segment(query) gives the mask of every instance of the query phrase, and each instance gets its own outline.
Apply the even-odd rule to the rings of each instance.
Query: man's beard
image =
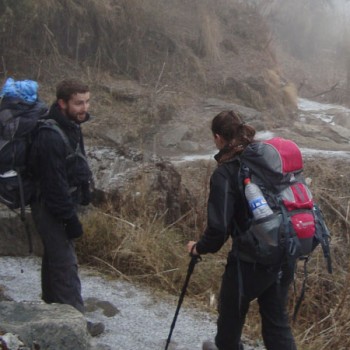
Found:
[[[87,116],[87,113],[76,113],[72,114],[68,109],[66,113],[69,119],[79,124],[85,121]]]

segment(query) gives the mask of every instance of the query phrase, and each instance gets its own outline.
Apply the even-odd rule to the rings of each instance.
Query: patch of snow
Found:
[[[314,101],[302,98],[298,98],[298,106],[299,110],[306,111],[321,111],[333,109],[341,110],[345,112],[349,112],[349,109],[343,106],[334,104],[321,103]]]
[[[330,124],[335,125],[333,121],[334,115],[337,112],[345,113],[350,115],[350,110],[344,106],[333,104],[321,103],[314,101],[302,98],[298,98],[298,106],[300,113],[300,117],[303,121],[307,115],[310,114],[314,117],[323,121]],[[307,113],[301,113],[305,111]]]
[[[260,131],[256,133],[255,138],[257,140],[267,140],[272,138],[276,135],[272,132],[270,131],[266,131],[266,130],[264,131]]]
[[[308,157],[315,157],[315,156],[319,158],[330,158],[335,159],[333,158],[342,159],[350,159],[350,152],[346,151],[339,151],[325,150],[321,150],[305,148],[301,148],[300,150],[301,150],[303,157],[307,158]]]

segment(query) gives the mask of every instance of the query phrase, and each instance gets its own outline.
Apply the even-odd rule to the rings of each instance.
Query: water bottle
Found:
[[[270,252],[271,247],[278,247],[280,239],[279,229],[282,222],[282,214],[275,215],[269,206],[260,189],[257,185],[251,182],[250,178],[246,178],[244,181],[245,187],[245,194],[255,220],[260,220],[254,222],[250,228],[259,242],[260,248],[263,251]]]
[[[250,178],[246,178],[244,181],[245,189],[245,195],[251,210],[255,219],[258,220],[266,217],[273,214],[272,210],[269,206],[260,189],[256,184],[252,183]]]

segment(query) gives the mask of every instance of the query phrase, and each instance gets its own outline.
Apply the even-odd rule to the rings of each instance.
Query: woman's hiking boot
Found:
[[[218,350],[217,346],[215,345],[216,344],[210,341],[206,341],[204,342],[203,342],[202,346],[202,350]]]
[[[219,350],[215,344],[214,342],[210,341],[207,341],[203,342],[202,346],[202,350]],[[240,350],[244,350],[243,344],[241,342],[239,346],[240,348]]]

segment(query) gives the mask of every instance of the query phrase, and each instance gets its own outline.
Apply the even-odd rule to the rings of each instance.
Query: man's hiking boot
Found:
[[[218,350],[217,346],[215,345],[216,344],[210,341],[206,341],[204,342],[203,342],[202,346],[202,350]]]
[[[95,337],[99,335],[104,332],[105,328],[104,324],[100,322],[92,323],[94,322],[88,321],[87,322],[87,330],[89,334],[93,337]]]

